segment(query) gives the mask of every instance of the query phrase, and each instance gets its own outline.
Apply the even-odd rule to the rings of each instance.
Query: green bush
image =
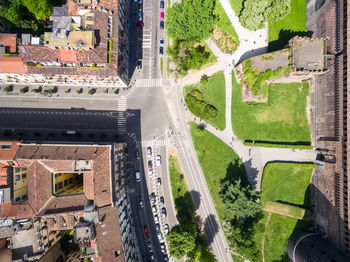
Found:
[[[3,91],[4,89],[4,92],[9,93],[13,91],[13,88],[11,86],[8,86],[4,87]]]
[[[200,116],[203,118],[210,120],[214,119],[217,115],[217,109],[213,106],[209,104],[207,104],[202,100],[200,100],[195,97],[189,94],[185,97],[185,101],[188,108],[193,114]]]
[[[88,92],[89,95],[92,95],[96,93],[96,90],[94,89],[90,89]]]
[[[78,94],[82,94],[83,93],[83,89],[81,88],[76,91]]]

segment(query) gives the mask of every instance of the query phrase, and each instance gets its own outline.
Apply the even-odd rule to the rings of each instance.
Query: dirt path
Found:
[[[264,248],[265,234],[267,230],[268,226],[271,216],[271,212],[269,212],[268,215],[265,225],[265,232],[262,238],[262,254],[263,262],[265,262],[264,255]]]

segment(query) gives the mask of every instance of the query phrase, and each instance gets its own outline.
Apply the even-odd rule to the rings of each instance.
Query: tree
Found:
[[[234,216],[236,219],[249,217],[253,217],[257,214],[261,212],[262,204],[258,202],[259,195],[254,188],[249,185],[245,186],[241,183],[241,178],[233,181],[227,181],[223,182],[222,186],[221,197],[227,208],[227,212]]]
[[[195,224],[191,223],[187,224],[174,226],[171,230],[166,236],[167,239],[169,244],[169,249],[170,255],[174,257],[179,259],[181,258],[189,252],[191,252],[195,249],[196,245],[196,240],[198,233]]]
[[[291,11],[290,4],[290,0],[246,0],[239,16],[240,21],[242,26],[250,30],[255,30],[259,29],[263,27],[265,22],[275,22],[281,20]]]
[[[180,3],[175,3],[172,7],[167,9],[167,15],[166,26],[168,30],[168,34],[172,37],[176,39],[193,40],[201,40],[205,39],[209,37],[215,24],[214,7],[215,1],[211,0],[187,0]]]
[[[49,1],[45,0],[22,0],[22,4],[28,9],[30,13],[34,14],[37,20],[45,20],[50,17],[53,7]]]
[[[268,20],[272,22],[282,20],[291,10],[290,4],[290,0],[274,0],[268,8],[267,7]]]

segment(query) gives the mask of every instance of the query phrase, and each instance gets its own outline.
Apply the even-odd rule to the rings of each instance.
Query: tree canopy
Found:
[[[187,224],[174,226],[171,230],[166,236],[167,239],[169,243],[169,249],[170,255],[174,257],[179,259],[181,258],[188,253],[193,251],[196,247],[196,240],[198,233],[195,224],[191,223]]]
[[[211,33],[215,23],[214,9],[215,5],[215,1],[211,0],[185,0],[180,3],[175,3],[172,7],[167,9],[167,17],[166,24],[168,35],[176,39],[193,40],[201,40],[205,39],[209,37]]]
[[[261,212],[261,207],[262,207],[261,203],[257,202],[259,196],[255,189],[249,185],[245,186],[241,183],[241,179],[238,179],[232,182],[228,181],[223,182],[222,186],[221,197],[223,201],[227,208],[227,212],[228,212],[237,219],[241,218],[252,217]]]
[[[275,22],[283,19],[291,10],[290,4],[290,0],[246,0],[239,16],[240,21],[242,26],[250,30],[254,30],[262,28],[265,22]]]

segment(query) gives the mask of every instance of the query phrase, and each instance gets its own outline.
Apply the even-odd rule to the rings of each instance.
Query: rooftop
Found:
[[[10,34],[0,33],[0,45],[3,45],[5,48],[5,53],[16,53],[17,49],[17,44],[16,40],[17,38],[16,34]]]
[[[292,39],[293,66],[296,69],[318,70],[322,70],[326,68],[326,65],[324,56],[325,52],[325,40],[321,39],[317,39],[303,38],[296,37]]]

